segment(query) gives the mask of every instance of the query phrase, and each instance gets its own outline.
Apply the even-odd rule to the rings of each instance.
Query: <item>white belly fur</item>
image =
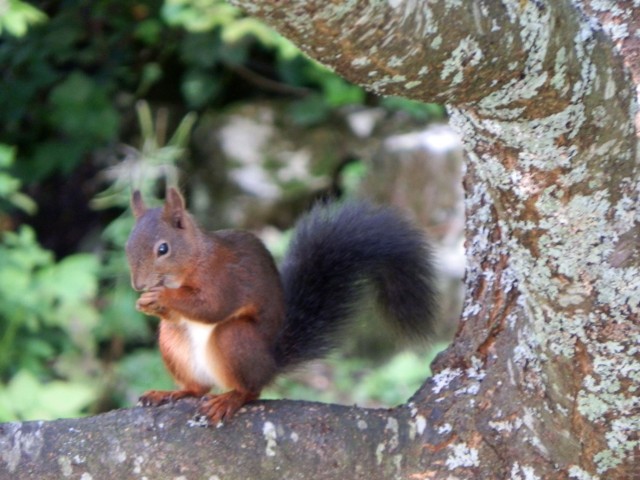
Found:
[[[191,344],[191,356],[192,370],[194,378],[198,383],[207,386],[212,386],[225,387],[219,371],[216,367],[216,363],[209,346],[209,342],[217,324],[207,324],[196,322],[183,318],[181,322],[184,326]]]

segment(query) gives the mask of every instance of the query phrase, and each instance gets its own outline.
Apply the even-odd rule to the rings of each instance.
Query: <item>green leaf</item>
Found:
[[[229,24],[223,30],[221,38],[224,42],[233,44],[239,42],[249,36],[256,38],[258,42],[268,47],[274,46],[277,42],[276,37],[279,36],[275,31],[262,22],[252,17],[246,17]]]
[[[143,138],[148,141],[151,139],[155,140],[156,136],[156,133],[154,128],[153,119],[150,106],[147,101],[142,100],[136,103],[136,110],[138,121]]]
[[[169,25],[176,26],[180,26],[191,32],[202,32],[209,31],[217,26],[226,24],[239,15],[239,9],[218,0],[165,0],[162,10],[162,16]]]
[[[149,89],[162,79],[163,73],[162,67],[159,63],[151,62],[144,65],[137,90],[137,95],[142,95],[147,93]]]
[[[12,166],[15,160],[16,151],[15,147],[3,144],[0,144],[0,168],[8,168]]]
[[[46,14],[29,4],[18,0],[5,0],[4,5],[0,4],[0,34],[6,31],[10,34],[19,37],[25,35],[29,26],[44,22],[47,18]]]
[[[20,188],[20,181],[13,177],[0,171],[0,197],[8,197]]]
[[[14,192],[8,196],[8,200],[11,204],[27,213],[27,214],[32,215],[36,213],[38,207],[36,202],[26,195],[19,192]]]
[[[174,133],[170,139],[167,143],[168,146],[174,146],[182,149],[187,147],[190,137],[192,129],[197,119],[197,114],[194,112],[190,112],[184,116]]]
[[[11,167],[15,163],[16,148],[8,145],[0,144],[0,199],[5,199],[10,204],[30,214],[36,213],[37,205],[29,196],[19,192],[22,184],[15,176],[9,173],[2,171]]]
[[[322,87],[325,93],[326,101],[330,106],[335,107],[352,104],[363,104],[365,97],[365,92],[361,87],[348,83],[343,79],[333,74],[325,78]]]
[[[446,114],[444,107],[438,104],[420,102],[399,97],[390,96],[392,97],[384,97],[381,101],[381,105],[386,108],[392,110],[401,110],[419,121],[425,121],[441,120],[445,118]]]
[[[137,24],[134,36],[146,44],[152,46],[156,45],[160,42],[163,29],[162,23],[157,18],[148,18]]]

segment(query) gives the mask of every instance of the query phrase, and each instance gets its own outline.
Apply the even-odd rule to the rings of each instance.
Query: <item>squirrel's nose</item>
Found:
[[[136,291],[142,291],[146,289],[146,287],[143,282],[139,281],[133,277],[131,278],[131,282],[132,288]]]

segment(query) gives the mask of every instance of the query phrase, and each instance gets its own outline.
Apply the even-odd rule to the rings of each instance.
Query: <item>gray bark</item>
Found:
[[[388,411],[282,402],[255,407],[221,429],[190,428],[188,402],[172,409],[122,411],[83,420],[2,426],[0,470],[25,473],[31,464],[45,472],[71,468],[76,479],[85,468],[94,478],[105,478],[101,472],[120,478],[271,478],[407,478],[619,479],[640,478],[640,275],[638,141],[638,95],[640,36],[640,8],[635,1],[426,1],[408,0],[331,2],[317,1],[235,0],[238,5],[267,20],[306,51],[350,79],[376,92],[447,103],[453,124],[462,133],[468,156],[465,182],[467,213],[467,296],[460,329],[451,348],[434,365],[435,374],[406,406]]]
[[[197,400],[182,400],[175,404],[154,408],[132,408],[86,418],[39,422],[9,423],[0,425],[0,479],[106,479],[110,478],[189,479],[243,478],[250,479],[338,479],[393,478],[408,468],[418,473],[420,460],[425,453],[417,438],[439,440],[427,416],[441,415],[412,404],[389,410],[376,410],[306,402],[267,401],[243,408],[228,424],[215,427],[209,426],[196,414]]]

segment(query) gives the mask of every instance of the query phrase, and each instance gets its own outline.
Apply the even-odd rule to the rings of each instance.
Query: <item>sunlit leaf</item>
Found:
[[[18,0],[4,0],[0,5],[0,35],[5,31],[12,35],[19,37],[25,35],[29,27],[36,24],[44,22],[47,18],[46,14],[28,3]]]

